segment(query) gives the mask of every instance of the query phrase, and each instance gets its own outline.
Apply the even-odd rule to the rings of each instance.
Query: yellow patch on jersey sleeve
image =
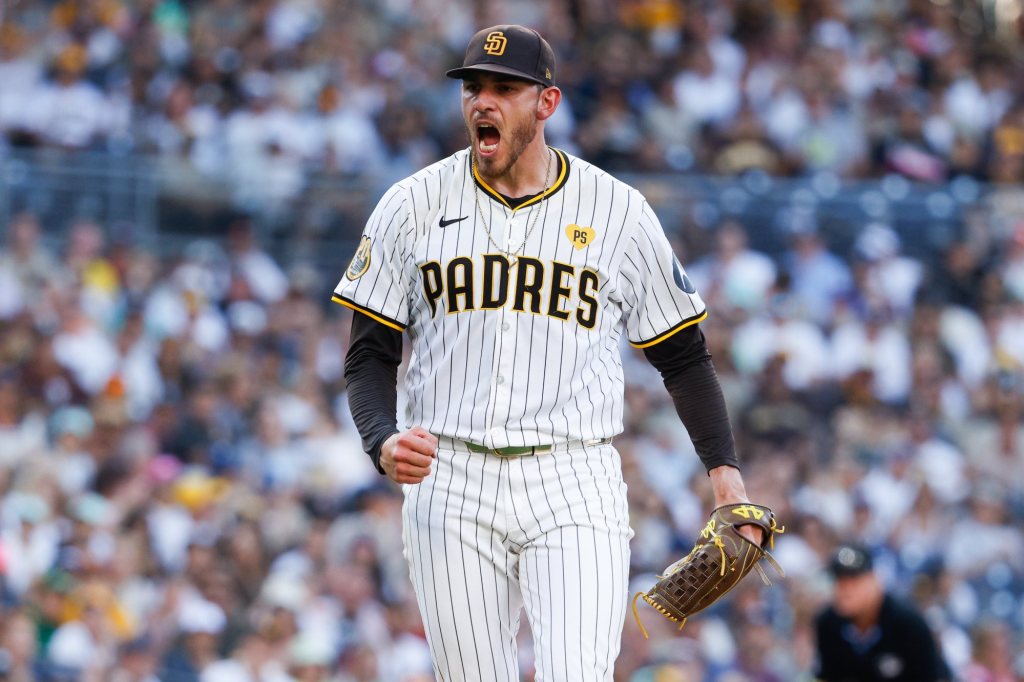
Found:
[[[371,241],[369,237],[364,235],[361,239],[354,256],[346,272],[346,277],[350,280],[355,280],[365,274],[369,268],[371,257]]]
[[[592,227],[586,226],[581,226],[574,224],[569,224],[566,228],[566,234],[569,239],[577,250],[581,250],[591,244],[596,237],[596,233]]]

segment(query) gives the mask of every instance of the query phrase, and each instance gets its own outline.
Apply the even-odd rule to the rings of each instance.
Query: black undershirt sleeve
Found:
[[[645,356],[660,373],[677,411],[707,471],[722,465],[739,466],[731,427],[723,394],[702,332],[697,325],[693,325],[644,350]]]
[[[397,425],[397,371],[402,359],[402,333],[376,321],[357,311],[353,316],[349,346],[345,362],[345,373],[350,411],[363,443],[363,447],[380,473],[385,473],[380,464],[380,449],[385,440],[393,434],[399,432]]]

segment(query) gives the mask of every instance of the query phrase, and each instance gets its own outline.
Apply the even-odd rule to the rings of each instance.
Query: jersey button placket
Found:
[[[514,354],[514,339],[510,332],[513,326],[509,319],[510,312],[507,305],[497,310],[498,318],[494,338],[494,361],[490,380],[491,410],[489,416],[486,435],[483,444],[490,447],[499,447],[505,445],[505,430],[496,425],[503,423],[510,410],[510,393],[508,389],[512,370],[511,358]],[[513,247],[511,243],[517,226],[517,215],[514,211],[504,222],[504,248],[507,257]],[[514,268],[514,255],[509,258]],[[496,238],[499,245],[503,242],[500,238]]]
[[[512,360],[515,354],[515,340],[512,330],[514,326],[508,319],[513,315],[506,306],[497,311],[500,316],[495,335],[496,341],[496,352],[492,380],[492,393],[495,409],[492,414],[493,418],[489,434],[494,439],[501,440],[503,446],[505,433],[504,429],[495,426],[505,422],[506,417],[510,415],[512,378],[514,370]]]

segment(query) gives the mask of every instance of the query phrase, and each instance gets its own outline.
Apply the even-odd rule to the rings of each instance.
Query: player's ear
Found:
[[[541,92],[538,100],[537,113],[538,120],[544,121],[552,116],[556,110],[561,100],[562,94],[559,88],[552,86],[553,87],[544,88]]]

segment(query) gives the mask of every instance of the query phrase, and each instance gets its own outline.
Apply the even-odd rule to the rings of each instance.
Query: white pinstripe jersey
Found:
[[[390,187],[369,218],[353,261],[337,286],[332,299],[409,335],[413,350],[406,374],[407,424],[423,426],[430,432],[493,447],[535,445],[613,436],[621,430],[624,392],[619,340],[624,329],[630,343],[639,347],[653,345],[706,316],[705,306],[674,255],[655,214],[641,194],[593,165],[558,150],[558,178],[548,190],[514,209],[474,173],[467,148]],[[535,218],[539,221],[515,259],[499,252],[487,235],[508,252],[522,244]]]

